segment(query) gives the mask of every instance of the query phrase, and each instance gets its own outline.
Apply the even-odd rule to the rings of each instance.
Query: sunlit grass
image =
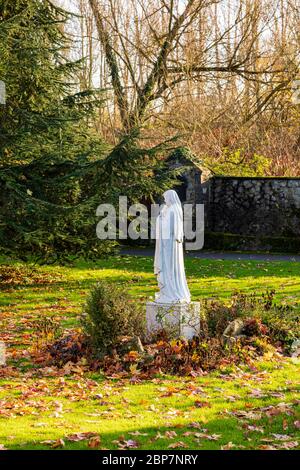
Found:
[[[0,292],[0,305],[23,311],[46,307],[53,304],[66,305],[71,302],[77,304],[71,307],[74,312],[80,310],[80,306],[88,290],[99,280],[107,280],[126,285],[131,293],[138,296],[147,297],[153,296],[157,288],[156,281],[153,271],[153,259],[149,257],[133,257],[120,256],[105,260],[100,260],[94,263],[81,261],[75,262],[73,267],[52,266],[42,267],[41,271],[57,274],[61,276],[55,283],[43,285],[23,285],[9,292]],[[258,295],[264,291],[274,289],[276,293],[276,298],[300,308],[300,263],[287,261],[283,262],[271,262],[218,260],[194,259],[186,258],[186,268],[190,289],[194,299],[218,297],[227,298],[236,290]]]
[[[98,432],[101,437],[101,448],[115,449],[119,446],[114,441],[120,438],[137,440],[140,449],[167,449],[169,445],[180,441],[185,443],[189,449],[219,449],[230,442],[239,448],[255,449],[268,443],[261,439],[274,439],[273,434],[289,434],[293,440],[299,440],[299,431],[293,423],[299,419],[299,362],[289,360],[258,363],[258,371],[235,371],[235,375],[220,376],[217,372],[198,378],[161,377],[152,381],[134,383],[129,380],[109,380],[98,374],[85,373],[81,376],[49,377],[26,377],[31,365],[25,354],[21,362],[10,360],[10,364],[22,365],[24,372],[14,377],[0,379],[0,443],[11,449],[43,449],[50,448],[41,441],[63,439],[67,449],[87,448],[87,441],[71,443],[67,440],[66,435],[81,432]],[[132,294],[144,301],[154,295],[157,288],[156,280],[153,274],[153,258],[117,256],[113,258],[96,262],[77,261],[71,266],[45,266],[37,268],[41,276],[52,273],[54,277],[53,281],[43,284],[24,284],[16,286],[3,285],[0,294],[1,315],[0,319],[1,333],[12,335],[11,342],[18,341],[15,347],[25,351],[30,349],[31,322],[47,314],[60,319],[65,327],[76,326],[89,289],[98,281],[103,279],[125,285]],[[235,290],[258,295],[267,290],[275,290],[277,300],[300,309],[300,262],[270,262],[192,259],[188,258],[186,262],[187,276],[193,299],[217,298],[228,299]],[[280,402],[292,404],[293,414],[281,413],[270,418],[262,416],[260,420],[249,423],[263,428],[265,432],[248,431],[240,420],[223,412],[238,409],[248,410],[259,407],[274,406]],[[10,401],[12,416],[7,417],[2,413],[1,400]],[[203,388],[202,392],[193,395],[187,392],[190,383]],[[211,435],[221,435],[215,440],[195,437],[196,432]],[[260,388],[267,395],[261,398],[251,396],[251,390]],[[169,396],[163,397],[163,389],[180,389]],[[166,437],[165,432],[172,430],[177,434],[173,439]],[[199,423],[201,429],[194,429],[188,425],[193,422]],[[207,404],[203,407],[197,407],[196,400]],[[147,436],[128,434],[137,431]],[[62,413],[56,412],[57,406],[62,407]],[[76,395],[82,389],[85,396]],[[89,380],[94,384],[89,391]],[[95,398],[100,393],[104,399]],[[277,397],[272,395],[272,391],[278,393]]]
[[[167,377],[132,385],[128,380],[116,381],[109,381],[94,375],[93,380],[99,383],[87,399],[72,401],[72,387],[76,387],[76,381],[69,379],[64,380],[70,391],[70,398],[60,397],[61,386],[58,379],[48,378],[43,380],[48,382],[49,391],[31,397],[29,402],[41,401],[48,406],[48,410],[40,412],[32,408],[31,412],[25,409],[24,415],[13,418],[0,418],[0,443],[11,449],[43,449],[50,448],[41,441],[48,440],[63,439],[67,449],[87,448],[87,442],[70,443],[67,439],[68,435],[80,432],[97,432],[101,437],[101,447],[111,449],[119,448],[113,441],[121,438],[138,440],[139,449],[166,449],[171,444],[177,441],[183,441],[189,449],[217,449],[231,441],[239,448],[257,448],[265,443],[260,439],[272,438],[272,434],[287,434],[287,428],[292,439],[299,439],[299,432],[294,425],[294,421],[299,419],[299,407],[293,407],[293,414],[280,413],[271,418],[263,417],[250,423],[263,428],[264,432],[247,432],[242,421],[223,412],[241,409],[248,410],[277,404],[281,402],[290,403],[299,398],[299,364],[288,363],[260,365],[261,371],[266,371],[264,375],[242,373],[240,377],[228,376],[228,380],[219,377],[217,373],[196,379]],[[34,389],[41,380],[30,379],[25,388],[20,379],[13,379],[10,383],[14,389],[0,392],[0,400],[9,396],[12,401],[21,397],[18,388],[29,390]],[[252,390],[258,388],[266,394],[266,398],[254,398],[250,396]],[[188,394],[188,388],[191,383],[202,390],[201,394]],[[215,434],[219,435],[216,440],[194,437],[197,432],[211,436]],[[178,389],[172,397],[162,397],[164,391],[171,387]],[[199,399],[210,405],[199,409],[195,404]],[[273,392],[284,394],[284,399],[268,396]],[[173,430],[178,435],[171,439],[164,432]],[[54,415],[58,402],[61,406],[61,413]],[[190,423],[199,423],[199,429],[191,428]],[[103,399],[96,398],[99,393],[103,393]],[[24,398],[24,409],[29,399]],[[137,431],[143,435],[131,435]],[[85,381],[79,379],[82,386]],[[8,385],[7,380],[2,386]],[[22,406],[18,411],[22,413]]]

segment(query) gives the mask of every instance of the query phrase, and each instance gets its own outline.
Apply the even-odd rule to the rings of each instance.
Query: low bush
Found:
[[[124,288],[117,287],[113,284],[101,282],[90,292],[82,317],[82,322],[83,330],[89,338],[95,357],[103,357],[104,355],[113,353],[121,338],[125,336],[143,336],[144,330],[144,313],[142,309],[142,305],[137,300],[133,300]]]
[[[275,291],[267,291],[259,296],[253,294],[247,295],[239,292],[235,292],[228,303],[220,300],[206,301],[203,303],[202,330],[202,337],[220,337],[223,333],[228,323],[238,318],[243,319],[244,325],[242,333],[249,337],[258,337],[265,336],[274,345],[281,346],[285,353],[289,353],[293,341],[300,338],[300,316],[292,306],[282,305],[276,303],[274,297]]]
[[[202,323],[202,330],[210,337],[222,335],[229,322],[230,322],[238,318],[245,318],[255,316],[259,317],[262,310],[268,311],[272,303],[274,292],[273,291],[262,294],[261,298],[257,298],[254,294],[247,295],[240,292],[234,292],[231,297],[229,302],[225,303],[224,301],[220,300],[204,301],[202,308],[203,312]]]
[[[264,314],[262,316],[262,320],[264,324],[268,327],[269,331],[269,336],[272,340],[272,342],[277,343],[282,346],[285,353],[290,353],[291,347],[294,341],[300,339],[300,314],[295,311],[291,306],[277,306],[269,310],[268,315]]]

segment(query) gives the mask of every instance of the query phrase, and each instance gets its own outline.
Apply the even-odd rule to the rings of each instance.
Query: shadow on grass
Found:
[[[52,447],[41,442],[50,439],[56,440],[62,439],[66,445],[62,448],[68,450],[90,450],[87,440],[76,442],[67,441],[69,435],[87,432],[99,433],[101,440],[101,448],[109,450],[118,449],[118,443],[112,441],[137,440],[137,449],[152,450],[164,450],[171,449],[170,445],[182,442],[186,445],[178,448],[187,449],[217,450],[231,442],[234,449],[256,449],[274,442],[284,445],[274,435],[289,434],[289,441],[297,441],[299,434],[294,424],[299,407],[293,397],[296,392],[294,384],[283,402],[294,405],[287,410],[283,409],[268,418],[263,411],[266,406],[277,406],[282,402],[282,398],[269,396],[250,400],[248,395],[241,397],[234,403],[224,401],[224,394],[220,390],[216,396],[209,396],[211,405],[216,408],[204,407],[195,407],[195,397],[185,397],[183,402],[182,397],[161,398],[159,402],[159,411],[148,409],[149,404],[142,407],[140,401],[145,395],[139,394],[127,405],[114,392],[118,387],[118,379],[114,379],[110,383],[115,386],[112,392],[112,400],[104,407],[100,406],[100,411],[109,410],[113,405],[114,413],[128,408],[133,417],[119,416],[106,416],[94,418],[90,425],[87,420],[88,412],[99,412],[99,404],[93,400],[83,404],[79,401],[70,413],[59,420],[40,428],[36,424],[36,416],[27,417],[31,423],[27,423],[28,431],[24,432],[24,418],[19,416],[14,420],[9,419],[9,425],[4,427],[0,442],[4,442],[9,449],[39,450],[47,450]],[[255,419],[234,417],[230,413],[234,411],[251,413],[257,409],[261,414]],[[146,401],[158,406],[154,400],[158,391],[152,390]],[[96,373],[91,375],[92,379],[102,382],[106,378]],[[14,437],[10,442],[6,437],[8,431]],[[172,415],[172,410],[176,410],[178,414]],[[15,428],[8,430],[13,422]],[[232,391],[227,389],[226,397]],[[149,424],[148,415],[153,423]],[[271,390],[277,391],[275,385]],[[44,421],[42,415],[38,419]],[[212,377],[212,387],[214,382],[214,377]],[[233,388],[238,384],[232,383]]]
[[[242,449],[255,450],[269,443],[262,441],[274,433],[282,433],[282,416],[276,416],[271,421],[264,419],[255,422],[255,426],[264,426],[265,433],[247,431],[244,423],[233,417],[224,416],[209,420],[205,423],[196,420],[190,422],[199,423],[199,428],[194,428],[188,423],[164,425],[143,426],[143,424],[135,425],[129,425],[126,429],[121,425],[119,430],[110,430],[104,431],[99,428],[100,448],[107,450],[118,450],[118,443],[113,441],[131,440],[136,441],[138,450],[171,450],[176,447],[176,443],[185,443],[177,448],[181,450],[221,450],[221,447],[232,443],[232,449]],[[51,450],[51,444],[42,444],[43,440],[51,439],[56,440],[61,438],[64,442],[64,446],[54,450],[97,450],[88,447],[88,441],[70,442],[67,437],[78,432],[89,432],[88,428],[79,424],[77,429],[67,432],[62,430],[58,434],[55,428],[55,438],[42,436],[38,439],[30,435],[24,442],[5,444],[10,450]],[[118,420],[106,420],[106,426],[118,427]],[[289,416],[284,416],[285,422],[290,426],[293,418]],[[292,435],[291,440],[297,439],[297,435]],[[272,441],[281,444],[274,437]],[[94,427],[92,432],[99,432]],[[168,435],[172,431],[172,437]],[[141,434],[136,434],[137,430]]]

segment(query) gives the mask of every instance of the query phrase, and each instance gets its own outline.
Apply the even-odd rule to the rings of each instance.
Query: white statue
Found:
[[[156,241],[154,265],[154,272],[157,276],[158,283],[160,291],[155,297],[155,303],[164,304],[190,303],[191,299],[190,293],[187,285],[184,266],[183,247],[183,213],[180,200],[177,194],[174,190],[168,190],[163,195],[165,203],[161,210],[156,222]]]

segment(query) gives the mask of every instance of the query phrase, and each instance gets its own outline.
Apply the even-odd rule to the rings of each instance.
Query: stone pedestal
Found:
[[[1,341],[0,342],[0,366],[5,366],[6,364],[6,352],[5,343]]]
[[[147,331],[148,335],[152,334],[164,328],[172,337],[183,337],[190,340],[193,336],[199,335],[200,329],[200,303],[196,302],[171,304],[161,304],[154,302],[147,302],[146,307],[146,317]]]

